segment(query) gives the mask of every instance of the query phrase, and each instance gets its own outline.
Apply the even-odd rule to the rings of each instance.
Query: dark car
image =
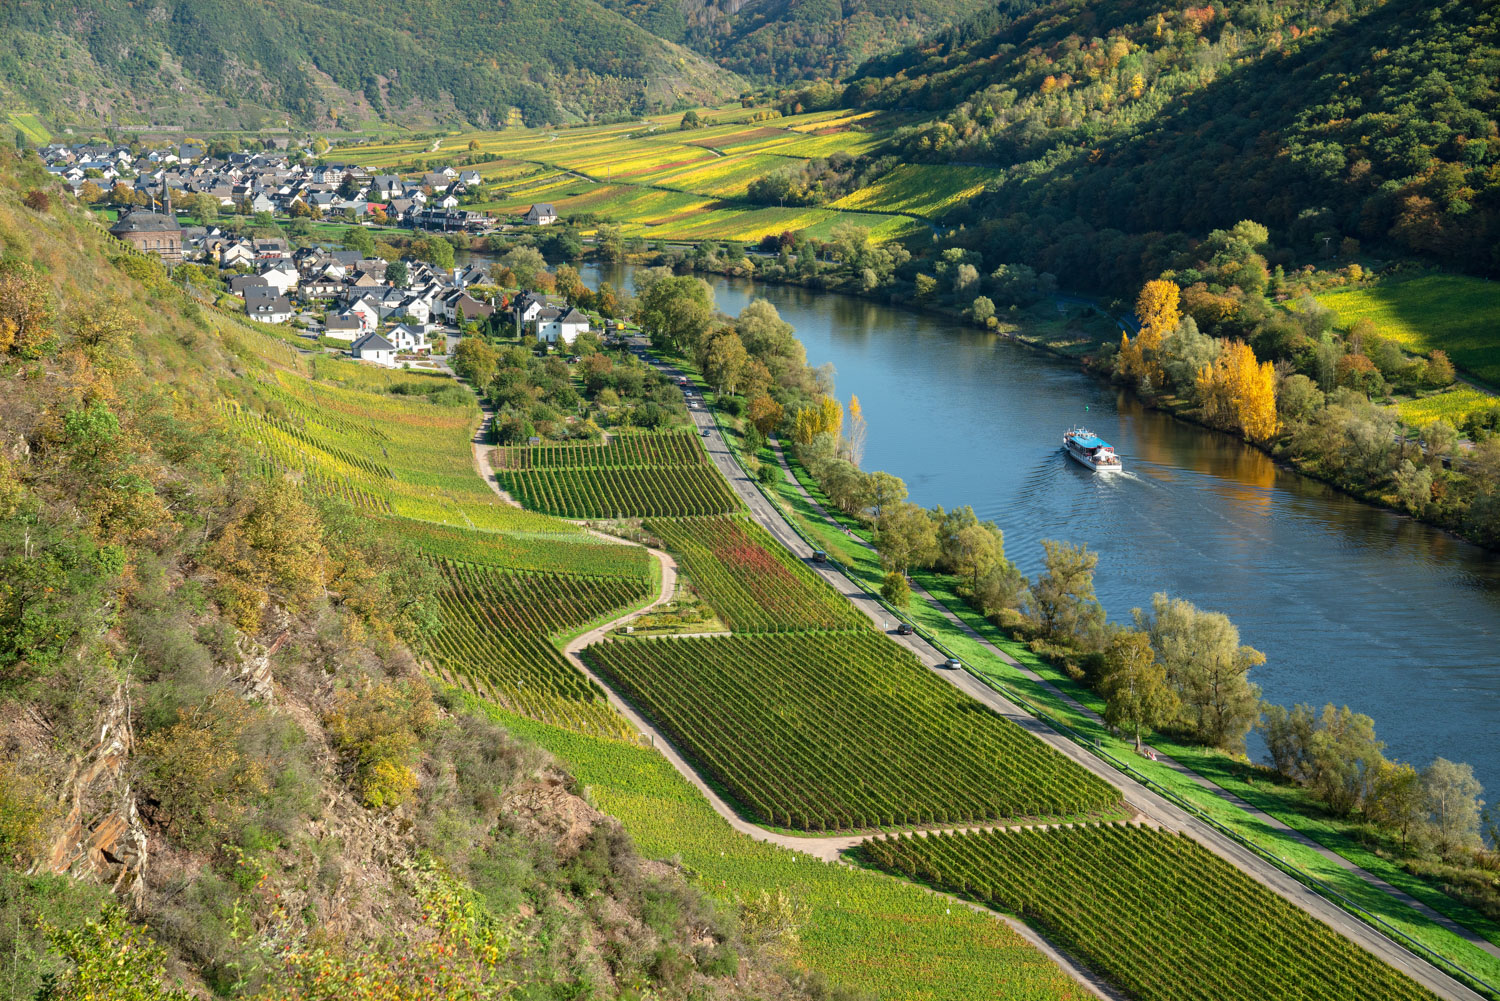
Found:
[[[811,559],[815,562],[819,563],[823,563],[827,562],[827,552],[820,550],[814,550],[811,555]]]
[[[898,625],[895,631],[897,635],[911,635],[915,632],[914,627],[909,623],[903,622]]]
[[[711,429],[707,428],[703,428],[701,432],[703,437],[710,437]]]

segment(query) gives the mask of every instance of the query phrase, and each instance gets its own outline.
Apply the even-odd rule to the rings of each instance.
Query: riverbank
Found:
[[[1309,478],[1358,501],[1429,526],[1491,552],[1500,552],[1500,537],[1487,537],[1458,524],[1414,512],[1400,503],[1394,494],[1369,485],[1345,482],[1331,476],[1312,463],[1285,454],[1285,438],[1260,443],[1227,431],[1204,420],[1193,403],[1171,395],[1144,395],[1114,379],[1112,368],[1101,361],[1126,327],[1126,320],[1108,313],[1100,303],[1080,296],[1058,295],[1051,297],[1057,317],[1038,307],[996,314],[1005,317],[994,330],[973,324],[963,312],[939,306],[922,306],[891,295],[832,286],[809,279],[769,278],[702,266],[695,258],[684,259],[696,273],[717,275],[723,278],[790,287],[859,299],[922,316],[939,317],[1067,361],[1116,389],[1129,394],[1135,403],[1260,451],[1281,468]],[[662,254],[634,255],[628,263],[644,267],[663,263]]]

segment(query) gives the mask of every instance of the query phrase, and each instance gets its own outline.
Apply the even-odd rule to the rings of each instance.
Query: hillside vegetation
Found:
[[[600,0],[606,5],[660,36],[681,43],[716,59],[720,64],[751,79],[784,82],[816,77],[840,77],[869,56],[918,40],[932,31],[963,20],[986,6],[981,0],[850,0],[838,3],[818,0]]]
[[[458,531],[440,524],[449,511],[484,512],[479,500],[432,489],[423,509],[413,483],[444,484],[442,468],[398,439],[426,415],[430,453],[467,455],[473,402],[351,365],[315,366],[284,342],[196,305],[158,264],[111,241],[82,211],[51,195],[40,167],[0,150],[0,980],[12,996],[89,997],[397,998],[530,996],[805,997],[807,992],[740,934],[735,908],[712,903],[671,866],[642,859],[619,824],[587,803],[571,777],[544,752],[507,734],[450,688],[428,681],[410,647],[442,629],[452,603],[439,563],[407,538],[438,548]],[[640,551],[579,538],[573,527],[512,509],[460,549],[480,561],[508,553],[570,565],[541,579],[566,598],[506,629],[541,652],[544,632],[640,599]],[[376,413],[391,433],[388,469],[367,469],[360,493],[332,484],[333,463],[374,465],[330,440]],[[433,525],[431,538],[386,522],[390,497]],[[561,669],[555,649],[508,660],[528,678]],[[553,560],[558,546],[620,551],[622,559]],[[271,421],[307,454],[270,450]],[[595,694],[564,692],[547,704],[591,705]],[[491,582],[536,591],[536,581],[490,574]]]
[[[1463,271],[1500,272],[1500,134],[1495,119],[1500,104],[1496,6],[1464,1],[1258,0],[1173,9],[1139,0],[1103,6],[1071,0],[1036,5],[1016,0],[901,52],[865,63],[844,93],[847,106],[915,111],[929,119],[898,134],[897,147],[910,160],[989,164],[998,174],[955,220],[968,222],[959,243],[1064,275],[1077,286],[1126,290],[1132,280],[1163,269],[1188,240],[1249,217],[1271,228],[1277,242],[1300,256],[1336,253],[1352,245],[1438,260]]]
[[[506,123],[515,108],[521,120],[537,125],[599,114],[636,113],[671,107],[680,101],[712,103],[739,91],[737,78],[682,47],[663,41],[592,0],[539,0],[503,5],[470,0],[392,4],[321,0],[167,0],[150,6],[86,0],[52,3],[24,0],[0,6],[0,30],[9,42],[0,57],[0,97],[63,122],[171,123],[204,128],[281,126],[286,122],[357,127],[374,118],[411,126],[427,122]]]

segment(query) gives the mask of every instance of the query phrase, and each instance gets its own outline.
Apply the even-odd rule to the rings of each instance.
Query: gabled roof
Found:
[[[175,217],[138,208],[131,211],[110,227],[110,232],[115,235],[135,233],[180,232],[181,227]]]
[[[370,333],[352,344],[352,350],[359,352],[366,350],[381,350],[394,351],[396,346],[378,333]]]
[[[572,323],[579,323],[577,322],[589,323],[588,317],[576,308],[570,308],[565,315],[561,316],[561,322]]]

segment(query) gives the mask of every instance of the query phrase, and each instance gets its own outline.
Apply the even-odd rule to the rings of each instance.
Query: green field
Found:
[[[672,859],[707,894],[731,906],[759,904],[764,894],[791,904],[793,933],[784,945],[792,965],[819,971],[833,981],[874,997],[907,1001],[1080,1001],[1089,996],[1050,961],[999,920],[885,875],[845,865],[829,864],[737,834],[696,789],[655,750],[542,725],[490,707],[482,707],[519,737],[536,742],[559,757],[597,807],[620,820],[646,858]]]
[[[519,129],[461,134],[446,138],[435,153],[428,142],[413,141],[350,147],[340,153],[372,168],[420,168],[466,154],[498,158],[476,166],[487,183],[473,210],[515,214],[536,201],[550,201],[564,214],[590,213],[623,226],[627,235],[650,239],[754,241],[786,231],[804,231],[825,239],[836,224],[847,222],[866,227],[875,241],[897,239],[921,230],[921,219],[936,217],[983,184],[982,171],[960,167],[905,167],[870,199],[824,207],[759,206],[743,201],[749,182],[764,174],[843,151],[862,155],[887,140],[891,129],[877,125],[868,113],[821,112],[751,124],[733,109],[722,109],[709,116],[722,123],[684,133],[668,115],[640,122],[559,130]]]
[[[862,850],[870,861],[888,870],[1025,917],[1138,1001],[1261,1001],[1272,998],[1305,1001],[1429,1001],[1435,996],[1188,838],[1154,828],[1113,825],[906,837],[866,842]]]
[[[647,521],[643,527],[658,538],[675,557],[697,595],[717,612],[719,619],[736,633],[869,628],[869,620],[770,537],[766,531],[748,518],[718,518]]]
[[[570,663],[550,640],[558,634],[610,618],[654,598],[654,582],[626,577],[595,577],[510,573],[445,561],[442,565],[447,587],[443,595],[443,624],[431,640],[438,667],[449,679],[506,708],[532,719],[586,732],[628,737],[631,728],[608,704],[604,693]]]
[[[941,679],[882,634],[863,632],[753,635],[712,638],[612,640],[584,650],[585,661],[650,717],[757,822],[800,830],[845,830],[929,824],[969,824],[1014,817],[1065,816],[1112,810],[1120,804],[1116,790]]]
[[[1467,414],[1500,406],[1500,399],[1494,395],[1467,385],[1457,385],[1445,391],[1413,399],[1401,400],[1398,405],[1398,412],[1402,422],[1412,427],[1420,428],[1439,418],[1445,419],[1455,426],[1460,426]]]
[[[11,112],[6,115],[7,121],[31,143],[35,145],[42,145],[52,141],[52,135],[37,115],[32,113]]]
[[[659,433],[619,434],[603,445],[545,445],[496,448],[496,475],[503,488],[528,508],[570,518],[608,518],[663,517],[722,514],[736,510],[740,505],[731,488],[710,464],[695,435],[682,430]]]
[[[1361,318],[1372,320],[1378,333],[1398,341],[1406,350],[1421,354],[1442,348],[1457,367],[1496,387],[1500,387],[1500,284],[1479,278],[1448,274],[1431,273],[1419,276],[1399,278],[1359,287],[1340,289],[1318,294],[1317,300],[1335,312],[1337,325],[1345,329]]]

